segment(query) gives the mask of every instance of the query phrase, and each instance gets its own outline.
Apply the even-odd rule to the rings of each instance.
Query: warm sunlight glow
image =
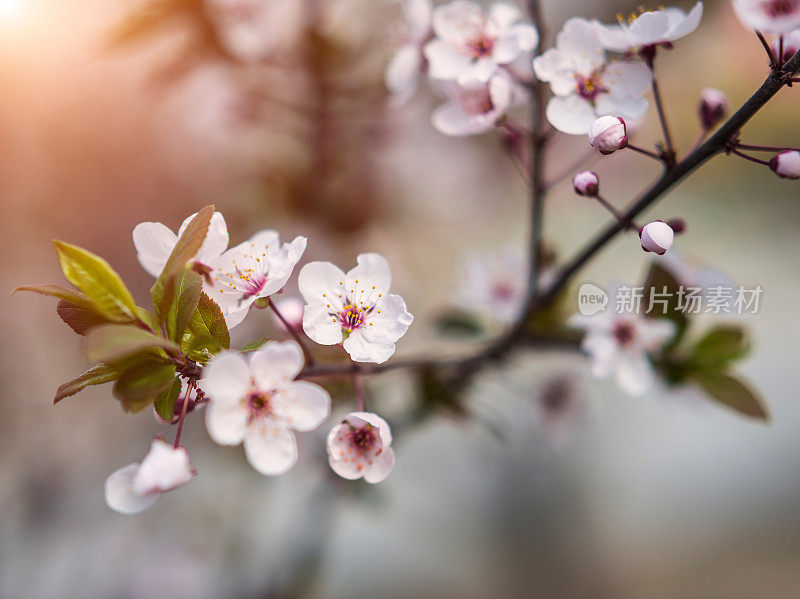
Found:
[[[0,0],[0,19],[6,20],[15,18],[22,14],[25,4],[25,0]]]

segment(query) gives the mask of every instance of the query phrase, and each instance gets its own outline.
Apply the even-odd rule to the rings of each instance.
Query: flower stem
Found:
[[[779,53],[777,65],[778,67],[782,67],[784,60],[784,36],[782,33],[779,37]]]
[[[366,400],[362,377],[357,368],[353,373],[353,382],[355,398],[356,399],[357,411],[364,412],[366,411]]]
[[[769,44],[766,40],[764,36],[760,31],[755,31],[756,35],[764,48],[769,58],[770,62],[770,68],[774,70],[778,68],[778,61],[775,56]]]
[[[731,148],[731,153],[737,156],[752,162],[763,165],[768,166],[771,164],[767,161],[766,161],[753,157],[738,151],[738,150]]]
[[[770,152],[793,151],[800,151],[800,148],[793,148],[770,146],[766,146],[746,144],[738,143],[738,142],[733,145],[737,149],[743,150],[760,151]]]
[[[184,397],[174,442],[173,446],[176,450],[179,446],[188,406],[189,397],[194,386],[194,381],[190,381],[187,385],[187,389]]]
[[[676,163],[676,153],[674,144],[666,116],[661,93],[654,66],[654,61],[650,60],[649,64],[652,76],[651,83],[652,90],[663,135],[665,144],[664,160],[670,169]]]
[[[644,155],[659,161],[660,162],[665,162],[664,158],[653,152],[629,143],[625,147],[643,155]]]
[[[308,349],[304,341],[295,327],[288,322],[276,307],[274,301],[270,300],[269,305],[270,308],[286,329],[300,346],[306,362],[309,366],[313,365],[315,361],[314,358]]]

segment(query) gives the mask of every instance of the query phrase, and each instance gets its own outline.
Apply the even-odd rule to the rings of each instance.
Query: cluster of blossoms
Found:
[[[219,306],[229,329],[241,323],[252,306],[271,306],[281,327],[300,341],[299,326],[309,338],[323,345],[340,344],[354,362],[383,363],[393,355],[396,343],[414,320],[401,296],[390,293],[391,272],[386,260],[378,254],[360,254],[356,266],[346,274],[330,262],[310,262],[299,271],[299,286],[304,302],[294,298],[270,299],[284,288],[308,245],[304,236],[282,245],[276,231],[261,231],[242,244],[228,249],[229,236],[223,215],[214,212],[202,246],[185,266],[202,276],[204,292]],[[206,427],[212,439],[223,446],[243,444],[248,461],[260,473],[272,476],[288,472],[298,460],[295,432],[314,431],[330,417],[331,395],[320,385],[299,379],[306,361],[299,341],[269,342],[247,354],[227,350],[215,354],[204,367],[201,377],[181,389],[186,402],[196,405],[208,404],[205,410]],[[113,473],[106,482],[106,503],[121,514],[137,513],[153,505],[160,495],[191,481],[195,475],[186,449],[157,438],[141,464],[132,464]],[[376,483],[387,477],[394,463],[390,426],[378,415],[363,411],[363,400],[358,411],[349,414],[330,430],[327,445],[330,467],[342,477]],[[133,230],[133,239],[142,267],[157,278],[196,214],[186,218],[177,235],[162,223],[142,223]],[[175,411],[189,411],[178,402]]]

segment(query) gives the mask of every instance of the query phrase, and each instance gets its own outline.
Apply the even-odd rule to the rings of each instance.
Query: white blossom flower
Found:
[[[800,178],[800,152],[793,150],[787,150],[779,153],[770,160],[769,166],[779,177],[796,180]]]
[[[496,2],[491,6],[487,15],[477,3],[464,0],[457,0],[434,9],[432,24],[436,38],[425,44],[424,53],[429,65],[429,76],[434,79],[457,81],[461,85],[468,85],[477,82],[488,82],[497,71],[499,66],[511,63],[521,55],[534,49],[538,40],[538,34],[532,25],[519,22],[523,15],[518,7],[506,2]]]
[[[294,297],[282,297],[278,299],[272,300],[276,309],[292,328],[299,330],[302,325],[303,316],[305,303],[301,299]],[[277,316],[273,314],[276,325],[285,330],[285,326]]]
[[[433,111],[431,119],[433,126],[442,134],[453,136],[464,136],[480,134],[490,131],[511,106],[515,99],[516,93],[512,79],[506,73],[497,72],[488,83],[474,83],[464,87],[451,83],[444,88],[451,100]]]
[[[158,277],[163,269],[178,240],[197,213],[195,213],[184,220],[177,235],[164,224],[156,222],[147,222],[141,223],[134,228],[132,236],[139,261],[143,268],[154,277]],[[193,268],[198,272],[208,281],[213,268],[212,264],[224,252],[228,245],[229,239],[226,223],[221,213],[215,212],[212,216],[207,234],[201,247],[193,259]]]
[[[391,447],[392,437],[389,425],[381,418],[375,414],[367,412],[354,412],[347,415],[341,423],[333,428],[328,435],[327,444],[329,463],[334,472],[343,478],[354,480],[363,477],[367,483],[376,483],[383,481],[389,474],[394,464],[394,453]]]
[[[703,12],[703,2],[697,2],[690,12],[686,13],[680,9],[672,7],[632,14],[628,20],[620,18],[617,25],[604,25],[596,20],[592,22],[597,30],[604,48],[611,51],[627,52],[650,46],[670,46],[675,41],[691,33],[699,26]]]
[[[728,113],[730,104],[728,98],[725,93],[715,88],[709,87],[701,90],[699,110],[700,119],[704,129],[710,129],[722,120]]]
[[[188,451],[182,447],[175,448],[161,438],[155,438],[152,443],[150,450],[140,464],[134,463],[117,470],[107,478],[105,485],[105,496],[108,507],[122,514],[134,514],[145,510],[154,505],[162,493],[172,490],[192,480],[196,474],[190,463]]]
[[[314,383],[293,380],[301,370],[304,362],[300,346],[294,341],[269,343],[252,353],[248,362],[242,354],[227,351],[216,355],[205,368],[202,383],[209,400],[206,410],[206,425],[212,439],[222,445],[237,445],[243,442],[248,462],[264,475],[280,475],[290,470],[297,460],[297,447],[293,431],[309,431],[315,429],[328,417],[330,409],[330,397],[326,390]]]
[[[430,0],[404,0],[402,4],[407,30],[406,39],[396,52],[387,67],[384,76],[385,85],[394,96],[393,103],[397,106],[404,104],[415,94],[418,88],[420,75],[424,68],[423,46],[431,37],[431,16],[433,8]]]
[[[645,318],[635,313],[615,313],[612,309],[587,316],[576,314],[569,319],[569,324],[574,327],[584,329],[586,333],[581,342],[581,349],[590,356],[592,375],[597,378],[604,378],[613,374],[618,385],[626,392],[632,395],[641,395],[654,383],[655,373],[647,354],[659,350],[674,335],[674,324],[668,320]],[[616,294],[611,292],[612,301]]]
[[[780,57],[780,43],[779,39],[776,39],[772,42],[771,47],[774,55],[783,62],[787,61],[796,53],[800,50],[800,29],[797,29],[783,36],[783,58]]]
[[[573,189],[578,195],[587,196],[596,196],[599,190],[599,178],[596,173],[589,171],[583,171],[576,174],[573,179]]]
[[[800,0],[732,0],[734,10],[742,23],[747,27],[765,33],[784,34],[800,27]]]
[[[357,266],[345,274],[340,269],[329,262],[311,262],[301,269],[298,282],[300,291],[306,302],[303,319],[303,327],[307,335],[314,341],[323,345],[341,344],[355,362],[385,362],[394,353],[396,341],[404,335],[413,320],[402,297],[388,293],[391,281],[391,274],[387,261],[381,256],[373,252],[357,256]]]
[[[300,235],[290,243],[281,244],[278,232],[266,229],[256,234],[249,240],[228,250],[214,262],[213,291],[211,298],[221,307],[229,328],[236,326],[244,319],[250,307],[257,299],[267,297],[281,290],[287,282],[306,249],[307,239]]]
[[[579,18],[568,19],[556,39],[556,46],[534,59],[534,70],[538,78],[549,83],[554,96],[548,103],[546,113],[549,122],[557,129],[568,134],[586,134],[597,117],[607,115],[616,115],[628,119],[639,119],[647,109],[647,102],[642,96],[647,90],[651,81],[651,71],[641,62],[621,61],[608,63],[596,29],[589,21]]]
[[[545,381],[532,401],[533,415],[533,423],[538,432],[542,434],[552,450],[558,453],[564,450],[574,439],[578,431],[587,418],[589,411],[589,405],[583,390],[579,384],[580,374],[576,372],[560,373]]]
[[[467,256],[462,264],[461,282],[458,294],[459,303],[464,307],[486,315],[501,323],[509,323],[515,320],[523,306],[527,285],[527,265],[522,252],[518,248],[509,247],[495,252],[476,252]]]
[[[646,225],[640,230],[639,235],[642,249],[648,252],[652,252],[661,255],[665,254],[671,247],[674,239],[674,231],[668,224],[661,221],[654,221]]]
[[[591,146],[604,155],[608,155],[627,146],[628,140],[626,123],[622,118],[613,116],[603,116],[593,121],[588,133],[588,138]]]

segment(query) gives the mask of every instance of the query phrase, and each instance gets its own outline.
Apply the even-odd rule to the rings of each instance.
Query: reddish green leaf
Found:
[[[56,403],[67,397],[74,395],[88,386],[107,383],[116,380],[122,372],[118,369],[104,364],[99,364],[88,370],[77,377],[63,384],[58,388],[53,402]]]

